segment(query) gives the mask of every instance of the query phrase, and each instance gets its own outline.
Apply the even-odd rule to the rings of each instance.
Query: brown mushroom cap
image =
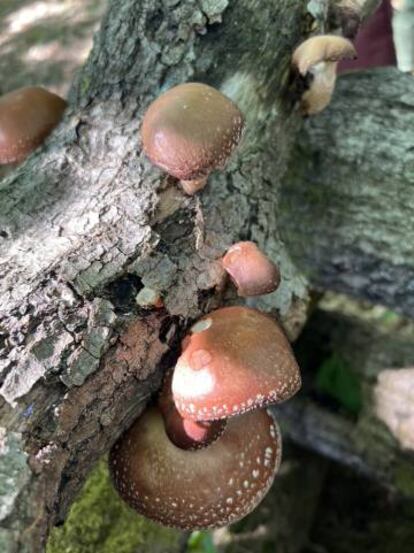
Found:
[[[256,296],[270,293],[277,289],[280,283],[280,273],[278,267],[252,242],[247,241],[234,244],[227,252],[222,260],[223,267],[230,276],[236,286],[238,291],[238,295],[243,297]]]
[[[173,445],[166,435],[162,418],[158,409],[154,407],[147,410],[117,442],[110,453],[110,468],[115,486],[123,499],[139,513],[162,524],[183,529],[195,529],[225,526],[242,518],[255,508],[269,490],[280,464],[281,454],[281,438],[277,424],[265,410],[258,410],[230,420],[222,437],[208,447],[197,451],[186,451]]]
[[[40,145],[61,119],[67,104],[62,98],[40,87],[25,87],[9,93],[0,97],[0,164],[14,163],[23,161],[32,151]]]
[[[158,405],[164,420],[166,434],[175,446],[188,450],[200,449],[209,445],[218,439],[223,433],[227,422],[225,419],[217,421],[195,421],[181,416],[177,409],[173,400],[171,387],[173,372],[171,369],[165,376],[163,385],[158,400]]]
[[[356,51],[351,41],[340,36],[332,35],[317,35],[306,40],[297,47],[293,54],[292,61],[293,65],[297,68],[300,74],[304,76],[316,65],[321,62],[337,62],[344,59],[355,59],[357,55]]]
[[[300,372],[289,343],[283,331],[272,318],[254,309],[237,306],[219,309],[205,316],[191,328],[191,334],[183,340],[183,350],[174,370],[172,386],[173,396],[177,408],[184,417],[196,420],[210,420],[226,418],[269,404],[286,400],[299,390],[301,383]]]
[[[153,163],[172,175],[184,181],[202,180],[213,170],[223,166],[240,140],[244,124],[243,115],[235,104],[220,92],[210,86],[199,83],[187,83],[174,87],[163,94],[152,103],[145,114],[142,126],[142,136],[144,151]]]

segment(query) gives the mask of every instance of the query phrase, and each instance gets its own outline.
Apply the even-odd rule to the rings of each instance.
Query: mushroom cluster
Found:
[[[0,97],[0,164],[20,163],[41,144],[59,122],[67,105],[64,99],[40,87],[25,87],[6,94]]]
[[[203,317],[193,325],[181,345],[181,353],[173,369],[167,372],[157,403],[148,409],[117,441],[110,452],[109,462],[113,483],[123,499],[139,513],[165,525],[185,529],[199,529],[223,526],[241,519],[256,507],[270,488],[281,461],[281,435],[276,421],[267,408],[270,404],[286,401],[298,391],[301,385],[299,368],[284,332],[274,319],[258,310],[243,306],[219,308]],[[172,88],[155,100],[145,113],[141,131],[144,152],[152,162],[180,181],[185,192],[191,195],[203,188],[211,171],[223,167],[240,140],[244,126],[243,115],[234,103],[212,87],[198,83],[187,83]],[[336,36],[311,37],[295,50],[292,60],[294,71],[306,86],[300,103],[303,115],[318,113],[329,103],[335,84],[337,62],[342,59],[356,57],[355,49],[350,41]],[[274,292],[280,284],[279,268],[251,242],[239,242],[230,248],[220,262],[243,298]]]
[[[240,141],[244,126],[244,118],[237,106],[228,98],[212,87],[201,83],[185,83],[172,88],[156,99],[149,107],[144,116],[141,133],[144,151],[150,160],[169,174],[179,179],[185,192],[191,195],[205,187],[209,173],[216,169],[223,168],[231,154]]]
[[[307,116],[317,114],[327,107],[331,100],[335,86],[338,62],[345,59],[356,59],[356,51],[351,41],[340,36],[332,35],[318,35],[308,39],[298,46],[292,55],[292,64],[294,71],[304,83],[306,89],[300,100],[300,111],[302,115]]]
[[[254,309],[242,306],[218,308],[196,322],[182,342],[182,350],[174,368],[167,372],[157,403],[144,413],[113,447],[110,454],[110,468],[115,486],[123,499],[139,513],[165,525],[186,529],[206,528],[223,526],[241,519],[257,506],[270,488],[281,461],[281,435],[276,421],[266,407],[286,400],[297,392],[301,384],[299,369],[285,334],[273,318]],[[236,249],[232,246],[223,259],[223,265],[231,268],[234,282],[245,292],[252,289],[257,295],[259,288],[273,290],[281,279],[278,270],[253,243],[240,243]],[[229,261],[228,255],[237,252],[235,259]]]

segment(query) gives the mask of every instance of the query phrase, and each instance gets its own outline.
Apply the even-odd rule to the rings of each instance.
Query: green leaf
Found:
[[[193,553],[218,553],[214,545],[211,533],[210,532],[196,531],[189,536],[187,551]]]

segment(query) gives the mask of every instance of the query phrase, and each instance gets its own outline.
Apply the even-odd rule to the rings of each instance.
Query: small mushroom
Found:
[[[244,125],[244,118],[237,106],[219,91],[207,85],[199,83],[186,83],[175,87],[164,93],[150,105],[143,119],[142,130],[143,147],[146,154],[153,163],[180,180],[185,192],[191,195],[205,186],[208,176],[214,169],[223,168],[234,149],[239,143]]]
[[[238,306],[218,309],[199,320],[191,329],[190,334],[183,340],[183,351],[175,366],[172,384],[173,397],[177,408],[183,417],[199,421],[223,419],[260,407],[286,400],[296,393],[301,385],[300,372],[289,343],[282,329],[272,318],[254,309]]]
[[[187,451],[176,447],[169,439],[165,432],[163,420],[158,408],[152,406],[120,438],[111,451],[109,461],[112,477],[116,488],[124,500],[139,513],[162,524],[183,529],[198,529],[224,526],[243,518],[257,506],[266,494],[280,465],[281,453],[281,438],[277,424],[266,410],[258,410],[230,420],[221,438],[206,448],[196,451]]]
[[[172,395],[171,384],[173,371],[171,370],[165,375],[163,384],[158,401],[158,406],[163,417],[166,433],[173,444],[182,449],[200,449],[209,445],[218,439],[223,433],[227,422],[225,419],[217,421],[195,421],[181,416],[176,407]]]
[[[163,307],[163,301],[159,292],[148,287],[143,287],[137,295],[135,299],[136,303],[141,307],[145,309],[150,309],[152,308],[159,309]]]
[[[67,105],[64,99],[40,87],[26,87],[11,92],[0,97],[0,164],[18,163],[23,161],[27,156],[41,144],[59,122]]]
[[[234,244],[227,252],[222,260],[223,267],[230,276],[237,288],[238,295],[243,297],[256,296],[270,293],[277,289],[280,283],[280,273],[278,268],[253,242],[247,241]]]
[[[307,84],[308,88],[301,97],[300,106],[300,110],[303,115],[312,115],[320,112],[327,107],[330,102],[334,89],[336,80],[337,66],[339,61],[345,59],[356,59],[356,52],[352,42],[342,37],[334,35],[320,35],[309,38],[298,47],[295,51],[292,58],[292,64],[295,69],[303,79],[307,79]]]

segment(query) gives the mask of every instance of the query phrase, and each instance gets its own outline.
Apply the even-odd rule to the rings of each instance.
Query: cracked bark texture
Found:
[[[279,207],[281,186],[293,142],[301,123],[284,94],[287,85],[290,53],[314,24],[308,8],[328,3],[288,0],[155,0],[151,1],[113,0],[89,59],[70,92],[71,105],[64,120],[44,147],[0,184],[0,258],[2,277],[0,284],[0,494],[0,549],[6,553],[42,552],[48,528],[64,519],[67,509],[91,467],[139,412],[159,385],[162,371],[173,362],[178,342],[190,320],[224,302],[236,300],[226,287],[219,258],[234,240],[254,239],[280,267],[284,279],[278,292],[252,303],[279,316],[291,337],[295,337],[305,321],[310,288],[280,237]],[[189,199],[142,155],[139,142],[139,125],[147,105],[161,92],[182,81],[206,81],[232,98],[246,115],[247,131],[242,145],[223,172],[212,176],[203,194]],[[139,309],[134,297],[144,286],[162,293],[165,308],[155,311]]]

